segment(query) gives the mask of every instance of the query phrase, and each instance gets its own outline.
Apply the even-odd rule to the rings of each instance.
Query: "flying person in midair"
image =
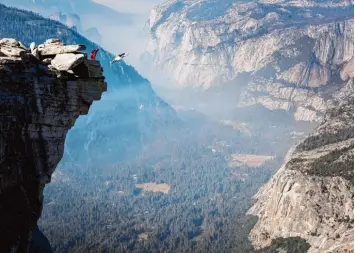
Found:
[[[92,60],[96,60],[96,56],[98,51],[100,50],[97,48],[98,49],[94,49],[91,53],[90,55],[91,59]]]
[[[115,58],[111,61],[111,65],[112,64],[121,60],[125,57],[129,55],[125,53],[123,53],[118,55],[117,54],[116,58]]]

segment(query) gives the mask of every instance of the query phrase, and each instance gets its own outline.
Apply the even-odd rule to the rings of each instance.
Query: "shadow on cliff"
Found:
[[[30,249],[29,253],[53,253],[53,251],[48,240],[40,230],[37,226],[32,233],[32,240],[30,245]]]

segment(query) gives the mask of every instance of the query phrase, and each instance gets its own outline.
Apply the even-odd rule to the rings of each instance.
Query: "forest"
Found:
[[[52,182],[45,191],[45,205],[39,226],[49,239],[55,252],[202,252],[252,252],[252,248],[247,239],[250,230],[256,221],[255,217],[245,217],[246,212],[252,203],[252,197],[263,183],[267,181],[283,161],[280,157],[267,161],[260,167],[249,167],[245,165],[231,168],[224,152],[213,152],[203,144],[178,143],[165,153],[158,149],[147,149],[139,157],[101,168],[97,167],[81,169],[63,166],[53,177]],[[150,188],[159,185],[169,185],[168,192],[159,189],[155,192],[137,187],[151,182]]]

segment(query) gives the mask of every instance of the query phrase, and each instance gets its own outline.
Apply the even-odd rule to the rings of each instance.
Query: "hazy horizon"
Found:
[[[154,0],[150,1],[146,0],[92,0],[95,2],[106,6],[115,10],[119,12],[122,12],[136,14],[149,14],[150,10],[155,6],[166,1],[167,0]]]

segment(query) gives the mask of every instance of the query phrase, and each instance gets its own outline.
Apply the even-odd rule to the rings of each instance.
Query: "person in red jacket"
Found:
[[[92,60],[96,60],[96,56],[98,51],[100,50],[97,48],[98,49],[94,49],[91,53],[90,55],[91,59]]]

